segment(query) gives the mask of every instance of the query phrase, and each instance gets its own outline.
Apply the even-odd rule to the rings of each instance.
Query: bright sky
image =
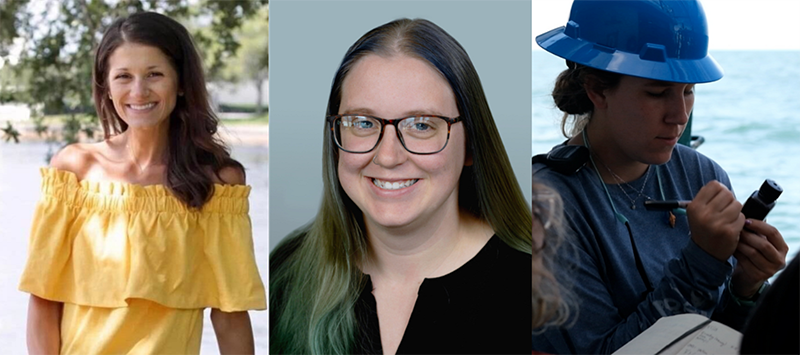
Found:
[[[706,15],[709,28],[709,48],[713,50],[769,50],[773,49],[790,50],[800,50],[800,0],[762,0],[758,1],[746,0],[701,0]],[[565,25],[568,19],[572,0],[533,0],[532,5],[532,21],[533,49],[541,49],[535,42],[536,36],[557,27]]]

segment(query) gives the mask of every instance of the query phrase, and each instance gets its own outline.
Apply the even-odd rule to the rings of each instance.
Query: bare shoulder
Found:
[[[214,180],[220,180],[214,182],[216,183],[230,185],[246,185],[246,180],[244,171],[240,167],[234,166],[226,166],[219,170],[216,175]]]
[[[68,145],[63,148],[52,157],[50,161],[50,167],[60,170],[71,172],[82,178],[90,169],[96,161],[96,144],[90,144],[77,143]]]

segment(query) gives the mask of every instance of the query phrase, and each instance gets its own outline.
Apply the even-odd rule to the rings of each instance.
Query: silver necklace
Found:
[[[622,191],[626,197],[631,203],[631,209],[636,210],[636,202],[640,197],[645,196],[646,200],[651,200],[651,197],[643,193],[643,191],[646,186],[649,177],[650,171],[650,165],[648,165],[644,181],[635,198],[631,198],[627,192],[622,186],[622,184],[626,185],[629,188],[635,193],[637,192],[635,188],[625,181],[615,173],[598,157],[598,159],[602,165],[606,168],[619,183],[620,184],[616,184]]]

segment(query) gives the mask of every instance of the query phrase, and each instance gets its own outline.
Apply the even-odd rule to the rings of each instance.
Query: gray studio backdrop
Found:
[[[531,5],[529,1],[289,1],[272,0],[270,6],[270,208],[270,250],[293,230],[309,222],[317,214],[322,194],[322,142],[325,126],[324,120],[328,96],[333,77],[347,49],[360,37],[373,28],[399,18],[425,18],[442,27],[465,48],[478,72],[491,109],[516,175],[527,200],[531,200],[530,160],[531,130]]]

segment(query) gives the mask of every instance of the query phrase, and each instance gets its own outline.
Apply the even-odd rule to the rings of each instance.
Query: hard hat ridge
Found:
[[[715,81],[723,77],[722,69],[708,53],[708,34],[705,14],[700,3],[694,0],[667,1],[661,0],[618,1],[598,0],[577,0],[573,3],[569,20],[566,25],[537,36],[536,41],[542,48],[558,56],[590,67],[622,74],[672,82],[695,83]]]

